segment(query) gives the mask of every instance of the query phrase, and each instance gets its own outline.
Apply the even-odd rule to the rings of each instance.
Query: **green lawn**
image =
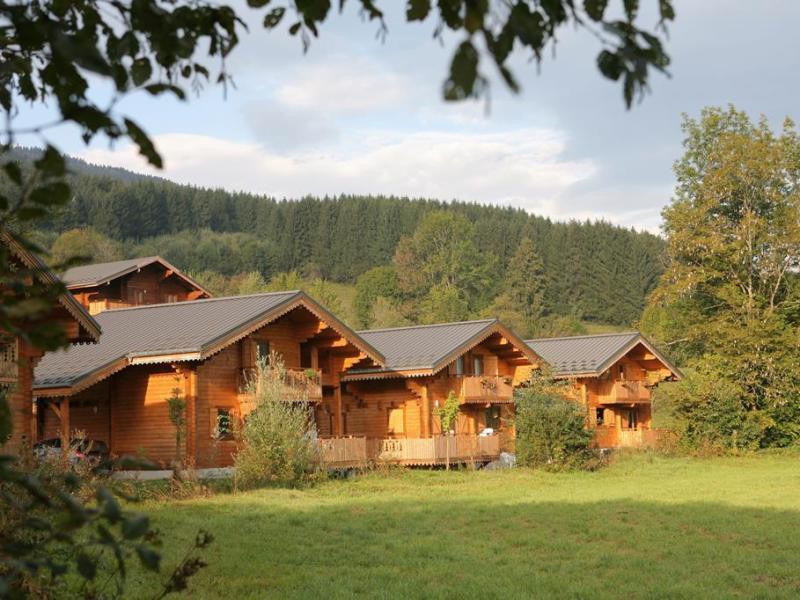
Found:
[[[200,526],[212,530],[217,540],[205,555],[211,565],[191,582],[192,598],[323,598],[365,595],[387,597],[658,597],[798,597],[800,593],[800,456],[772,455],[717,459],[669,459],[643,455],[622,458],[602,472],[554,474],[516,470],[504,472],[445,472],[413,471],[326,483],[308,491],[269,490],[144,506],[171,545],[167,556],[174,560]],[[138,573],[132,582],[132,597],[143,596],[147,578]]]

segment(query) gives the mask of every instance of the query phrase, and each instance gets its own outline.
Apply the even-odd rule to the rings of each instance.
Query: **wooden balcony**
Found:
[[[415,466],[446,464],[448,455],[451,463],[478,462],[486,462],[499,457],[501,441],[499,435],[486,436],[457,435],[453,436],[438,436],[429,438],[383,439],[351,438],[337,438],[321,439],[320,444],[325,462],[332,467],[358,466],[369,462]]]
[[[289,402],[308,401],[318,401],[322,399],[321,371],[313,369],[295,368],[286,368],[282,383],[281,399]],[[254,366],[240,369],[239,383],[240,395],[249,396],[250,385],[256,384],[257,370]]]
[[[651,394],[650,389],[646,386],[644,381],[624,380],[626,381],[617,381],[613,383],[609,394],[598,399],[598,403],[605,404],[612,404],[619,403],[623,404],[651,402]]]
[[[463,403],[509,403],[513,402],[514,388],[510,377],[494,376],[467,376],[458,378],[461,382],[461,392],[460,397]]]

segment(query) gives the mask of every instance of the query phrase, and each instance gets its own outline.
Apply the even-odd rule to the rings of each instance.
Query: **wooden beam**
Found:
[[[340,385],[335,388],[336,412],[336,433],[337,437],[344,437],[343,424],[343,405],[341,391],[341,387]]]
[[[425,438],[430,437],[431,433],[431,412],[430,397],[427,383],[425,383],[420,386],[421,408],[422,415],[421,416],[421,435]]]
[[[70,433],[70,397],[63,397],[60,403],[61,431],[61,435],[62,455],[66,463],[69,458],[69,452],[71,440]]]

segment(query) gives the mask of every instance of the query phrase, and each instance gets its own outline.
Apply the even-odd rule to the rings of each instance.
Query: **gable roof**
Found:
[[[19,239],[11,231],[4,227],[0,227],[0,239],[13,255],[45,285],[58,285],[63,283],[44,263],[37,255],[27,249]],[[96,342],[100,339],[101,327],[97,322],[71,293],[65,292],[58,296],[58,301],[77,322],[91,340]]]
[[[159,256],[144,257],[103,263],[98,263],[74,267],[67,270],[61,277],[68,289],[99,286],[153,264],[161,264],[167,271],[171,271],[190,285],[202,291],[207,295],[211,296],[210,292],[194,280],[183,273],[167,261]]]
[[[628,332],[526,340],[527,344],[553,368],[557,377],[576,377],[580,376],[593,377],[599,376],[637,345],[642,344],[678,377],[683,377],[679,369],[660,352],[638,331]]]
[[[333,315],[301,291],[289,291],[133,307],[100,313],[97,318],[105,332],[99,344],[89,347],[75,347],[47,354],[35,369],[34,391],[41,395],[73,395],[129,365],[202,360],[244,337],[264,325],[300,306],[305,307],[376,362],[383,363],[384,356]]]
[[[377,375],[395,372],[401,375],[409,371],[415,371],[417,375],[433,374],[449,364],[459,356],[495,333],[501,333],[533,362],[538,358],[523,341],[497,319],[482,320],[359,331],[358,334],[382,353],[386,359],[384,366],[375,368],[352,368],[347,371],[347,376]]]

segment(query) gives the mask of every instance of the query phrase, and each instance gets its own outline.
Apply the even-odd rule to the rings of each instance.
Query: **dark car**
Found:
[[[110,460],[110,452],[108,446],[105,442],[100,440],[80,439],[73,439],[70,443],[69,462],[72,464],[77,464],[85,461],[94,467],[103,467],[109,464]],[[40,441],[33,446],[34,454],[40,459],[61,454],[62,444],[61,438],[51,438]]]

